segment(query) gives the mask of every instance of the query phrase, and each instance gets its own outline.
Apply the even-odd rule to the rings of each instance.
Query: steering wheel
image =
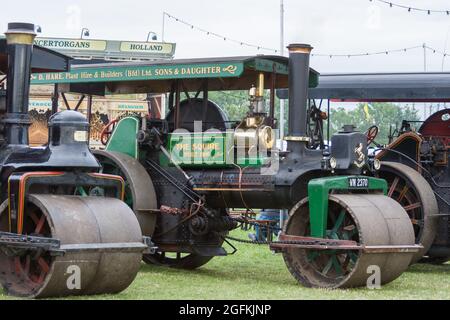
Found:
[[[379,132],[379,129],[375,124],[368,129],[366,133],[367,139],[367,144],[369,145],[374,141],[377,136]]]
[[[110,121],[103,129],[101,133],[101,138],[100,140],[102,144],[106,146],[110,138],[110,137],[114,130],[115,126],[118,122],[118,119],[113,119],[115,120]]]

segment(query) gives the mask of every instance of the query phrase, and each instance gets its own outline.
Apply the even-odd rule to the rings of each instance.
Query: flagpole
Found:
[[[284,152],[284,138],[285,116],[285,100],[280,98],[280,125],[279,123],[280,139],[281,143],[280,148]],[[284,1],[280,0],[280,55],[284,57]],[[283,228],[285,221],[285,215],[287,212],[287,210],[280,209],[280,227]]]
[[[280,0],[280,52],[281,56],[284,56],[284,1]],[[285,117],[285,103],[284,99],[280,99],[280,122],[279,126],[281,143],[281,149],[284,150],[284,146],[283,142],[284,137]]]

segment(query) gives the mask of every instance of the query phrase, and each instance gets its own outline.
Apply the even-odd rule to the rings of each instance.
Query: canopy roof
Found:
[[[67,71],[69,67],[69,62],[71,58],[64,55],[48,49],[38,46],[34,46],[33,54],[32,59],[32,73],[50,72]],[[7,73],[7,47],[6,38],[0,36],[0,73]]]
[[[382,73],[350,74],[321,74],[319,85],[309,91],[310,98],[317,99],[327,99],[343,101],[370,102],[450,102],[450,73],[430,73]],[[278,90],[277,95],[283,99],[288,99],[288,94],[287,90]]]
[[[178,80],[183,91],[196,91],[203,87],[207,81],[208,90],[212,91],[223,90],[246,90],[255,85],[258,73],[262,72],[266,74],[265,86],[268,90],[273,84],[275,88],[288,88],[288,58],[280,56],[269,56],[259,55],[255,56],[212,58],[164,60],[146,62],[133,62],[90,64],[72,64],[70,72],[52,73],[46,73],[32,76],[32,84],[61,84],[60,90],[66,92],[74,92],[97,95],[112,94],[151,93],[165,93],[170,91]],[[318,73],[311,68],[310,75],[310,87],[316,86],[318,82]],[[275,77],[272,83],[272,73]]]

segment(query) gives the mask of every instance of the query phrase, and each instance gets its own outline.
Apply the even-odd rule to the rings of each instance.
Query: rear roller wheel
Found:
[[[450,262],[450,257],[425,257],[420,260],[419,259],[419,263],[424,263],[436,265],[441,265],[447,263],[449,260]]]
[[[125,195],[125,202],[132,208],[136,215],[144,235],[147,236],[153,236],[157,220],[157,215],[148,211],[148,209],[157,209],[157,205],[156,194],[150,176],[142,165],[135,159],[127,155],[121,153],[96,150],[94,153],[102,166],[102,173],[112,174],[121,176],[125,181],[126,190]],[[193,253],[184,253],[158,252],[154,254],[147,254],[143,255],[143,261],[148,264],[185,269],[195,269],[202,266],[210,261],[214,257],[203,256]]]
[[[143,259],[147,264],[151,264],[168,267],[175,268],[191,270],[196,269],[208,263],[213,257],[201,256],[197,254],[191,253],[190,254],[180,253],[159,252],[152,255],[144,255]]]
[[[79,295],[117,293],[127,288],[134,279],[140,267],[143,248],[135,246],[142,242],[142,237],[138,223],[132,211],[121,201],[111,198],[44,195],[29,195],[27,199],[24,223],[24,234],[55,238],[60,240],[62,248],[67,250],[64,255],[53,255],[45,251],[24,251],[20,255],[8,253],[4,251],[0,252],[0,282],[9,295],[32,298],[57,297]],[[98,246],[105,243],[112,244],[120,243],[123,248],[113,251],[89,250],[86,245]],[[3,211],[0,218],[0,226],[3,231],[9,231],[9,219],[7,211]],[[67,246],[74,248],[81,246],[74,250],[68,250]]]
[[[382,166],[377,176],[388,181],[388,196],[399,203],[405,210],[410,218],[414,229],[416,244],[421,244],[424,248],[415,254],[412,263],[419,261],[428,251],[432,245],[437,232],[438,224],[437,214],[439,213],[437,201],[433,191],[428,182],[424,179],[422,175],[410,167],[400,163],[390,162],[382,162]]]
[[[302,284],[307,287],[338,288],[365,286],[369,275],[368,271],[370,266],[378,266],[381,271],[381,284],[387,283],[395,279],[407,269],[414,253],[369,253],[352,250],[322,250],[287,248],[282,253],[290,273]],[[331,239],[352,240],[362,245],[411,245],[415,242],[412,227],[406,214],[399,204],[382,195],[336,195],[330,195],[326,237]],[[300,202],[292,209],[284,231],[286,235],[310,236],[310,226],[308,200],[306,199]]]
[[[156,214],[149,211],[157,208],[157,204],[156,195],[151,178],[143,166],[135,159],[127,155],[120,153],[95,150],[94,154],[102,166],[102,173],[121,176],[125,182],[125,202],[135,213],[141,227],[143,235],[151,237],[155,229],[157,216]]]

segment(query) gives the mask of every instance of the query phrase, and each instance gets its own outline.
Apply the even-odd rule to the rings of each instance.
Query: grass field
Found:
[[[429,299],[450,299],[450,264],[437,266],[433,265],[418,264],[413,266],[398,279],[378,290],[370,290],[365,288],[346,290],[332,290],[310,289],[299,286],[287,270],[281,255],[273,255],[266,246],[258,246],[242,244],[237,244],[239,251],[233,256],[215,258],[209,263],[196,271],[188,271],[143,265],[136,279],[128,289],[118,295],[106,295],[87,297],[77,297],[76,299],[183,299],[193,300],[214,299],[303,299]],[[245,237],[246,233],[235,231],[234,236]],[[0,299],[9,299],[3,293]]]

